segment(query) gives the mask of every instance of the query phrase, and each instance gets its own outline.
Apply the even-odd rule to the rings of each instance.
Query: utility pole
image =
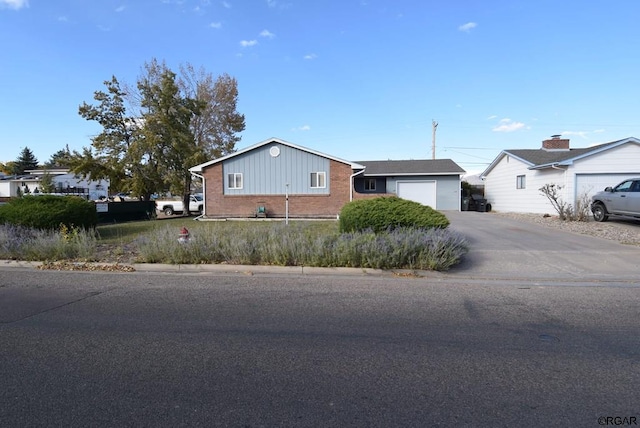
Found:
[[[438,124],[439,123],[434,120],[432,120],[432,159],[435,159],[436,155],[435,156],[436,148],[436,131]]]

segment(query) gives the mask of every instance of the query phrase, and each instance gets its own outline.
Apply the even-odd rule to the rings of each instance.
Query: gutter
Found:
[[[354,185],[354,177],[365,172],[366,167],[360,171],[355,173],[350,176],[350,201],[353,201]]]

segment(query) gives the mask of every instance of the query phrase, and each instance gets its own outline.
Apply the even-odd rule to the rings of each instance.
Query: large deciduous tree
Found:
[[[180,67],[180,73],[179,84],[184,94],[205,104],[198,116],[192,119],[190,127],[200,156],[198,163],[218,158],[234,152],[236,143],[240,141],[239,133],[245,129],[245,117],[237,112],[238,91],[236,79],[225,73],[214,80],[212,74],[207,72],[202,68],[197,71],[190,63]]]
[[[74,151],[70,163],[72,170],[77,173],[90,176],[94,179],[109,178],[111,187],[121,190],[130,186],[126,179],[131,178],[136,161],[132,156],[132,146],[135,141],[137,133],[137,123],[134,117],[127,115],[125,103],[126,94],[122,89],[117,79],[114,75],[111,80],[105,81],[106,92],[98,91],[94,92],[94,98],[99,104],[91,105],[84,102],[79,108],[79,115],[88,120],[95,121],[103,127],[102,132],[92,138],[92,148],[84,148],[82,153]]]
[[[143,123],[143,134],[146,146],[155,156],[163,172],[164,184],[173,193],[182,194],[184,205],[188,207],[192,179],[189,168],[198,162],[198,151],[190,125],[193,118],[199,115],[205,104],[182,94],[176,80],[176,74],[164,65],[155,61],[145,64],[146,74],[138,80],[138,88],[140,95],[141,118]],[[182,215],[189,215],[188,209],[184,209]]]
[[[73,153],[72,168],[75,172],[89,173],[96,178],[109,177],[113,186],[142,196],[169,191],[183,195],[184,204],[188,203],[192,180],[189,168],[203,162],[220,157],[235,151],[235,144],[241,139],[238,135],[245,127],[244,116],[236,112],[238,92],[236,80],[225,73],[216,80],[202,69],[197,72],[188,64],[180,68],[181,76],[177,75],[164,64],[154,59],[145,64],[135,86],[124,85],[123,90],[115,77],[105,83],[108,92],[97,91],[94,95],[97,105],[81,104],[79,114],[87,120],[95,120],[103,127],[103,131],[92,139],[92,149],[84,149],[84,153]]]

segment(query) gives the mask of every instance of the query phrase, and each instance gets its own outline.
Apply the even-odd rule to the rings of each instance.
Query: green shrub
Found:
[[[77,227],[87,229],[94,228],[97,223],[96,207],[94,203],[75,196],[63,196],[45,195],[37,196],[31,195],[10,200],[7,204],[0,206],[0,224],[9,224],[37,229],[56,230],[63,225],[70,229]]]
[[[393,196],[391,197],[383,197],[353,201],[345,204],[341,211],[339,221],[340,231],[344,233],[370,230],[376,233],[401,228],[421,228],[425,229],[436,228],[446,228],[450,224],[445,215],[428,206],[412,201]]]

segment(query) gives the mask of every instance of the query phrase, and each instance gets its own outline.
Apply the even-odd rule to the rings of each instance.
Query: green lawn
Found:
[[[122,223],[98,225],[99,242],[105,244],[124,244],[132,242],[138,237],[160,229],[175,228],[176,240],[182,228],[186,227],[192,235],[206,233],[240,231],[244,231],[248,229],[265,230],[284,223],[284,221],[264,221],[256,220],[240,221],[195,221],[193,217],[172,217],[163,219],[135,221]],[[334,220],[308,221],[301,220],[290,220],[289,224],[304,225],[305,229],[315,234],[338,234],[338,222]]]

